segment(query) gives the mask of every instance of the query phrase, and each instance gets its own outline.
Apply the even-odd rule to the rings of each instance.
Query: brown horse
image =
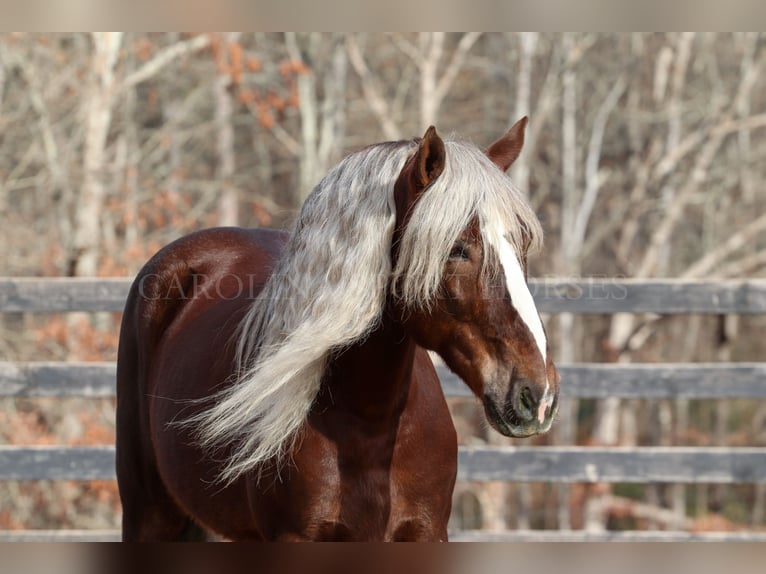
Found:
[[[293,232],[223,228],[201,231],[177,240],[157,253],[138,274],[127,301],[120,337],[117,380],[117,472],[123,509],[123,540],[155,541],[203,538],[208,532],[230,540],[445,540],[457,465],[456,433],[427,348],[438,353],[482,401],[489,423],[506,436],[524,437],[549,430],[557,408],[559,377],[549,353],[545,333],[526,283],[526,254],[542,240],[537,218],[504,173],[522,150],[526,117],[484,152],[469,143],[442,140],[431,127],[420,140],[376,144],[348,156],[327,174],[305,202]]]

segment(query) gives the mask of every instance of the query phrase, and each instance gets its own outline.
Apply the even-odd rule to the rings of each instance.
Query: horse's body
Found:
[[[387,325],[337,359],[327,379],[327,392],[319,395],[299,445],[280,477],[263,477],[261,487],[245,476],[223,489],[215,485],[216,465],[201,455],[188,431],[163,432],[166,423],[191,414],[189,405],[178,400],[200,398],[213,394],[232,372],[233,350],[227,338],[266,279],[287,238],[284,233],[258,230],[216,229],[196,233],[171,244],[155,257],[143,283],[135,282],[121,346],[120,366],[135,364],[134,357],[158,357],[145,380],[141,372],[120,374],[132,383],[140,385],[141,393],[120,393],[120,421],[130,420],[141,432],[120,435],[118,464],[130,474],[131,481],[121,480],[127,530],[141,539],[172,539],[195,529],[180,508],[195,508],[194,518],[209,529],[230,539],[367,539],[444,538],[455,471],[456,442],[449,415],[434,369],[425,351],[398,333],[396,325]],[[427,462],[430,474],[421,477],[412,461]],[[425,434],[433,438],[426,444],[406,438]],[[428,498],[436,503],[419,509],[418,501]],[[197,344],[199,333],[206,333],[207,346]],[[157,308],[169,300],[178,306]],[[143,329],[148,317],[152,323],[149,332]],[[360,372],[368,373],[363,381],[357,380]],[[140,444],[149,437],[155,438],[151,444]]]
[[[199,539],[207,530],[232,540],[445,540],[456,469],[457,446],[454,427],[437,377],[424,346],[436,350],[484,401],[489,421],[503,433],[521,436],[547,430],[555,411],[557,376],[540,340],[540,327],[528,324],[528,310],[504,311],[510,322],[501,328],[499,318],[510,301],[500,291],[514,288],[467,272],[473,251],[481,246],[477,215],[458,233],[462,252],[451,253],[446,267],[453,267],[434,303],[417,308],[403,304],[386,276],[371,308],[375,315],[317,355],[300,340],[301,328],[320,322],[305,340],[322,339],[335,303],[275,284],[287,276],[283,267],[301,250],[321,247],[301,244],[301,228],[312,225],[309,205],[292,236],[282,232],[220,228],[191,234],[162,249],[140,272],[131,290],[124,315],[118,361],[117,468],[123,511],[124,540]],[[429,133],[414,151],[407,150],[406,166],[396,165],[396,189],[386,203],[392,205],[390,236],[377,257],[391,261],[389,274],[396,275],[396,259],[406,258],[408,221],[418,200],[441,173],[427,162],[444,152]],[[293,344],[284,378],[257,379],[263,371],[244,372]],[[342,282],[338,292],[353,298],[353,283],[342,285],[352,268],[333,274],[332,264],[319,279]],[[294,397],[298,422],[289,428],[277,406],[289,407]],[[490,341],[476,352],[478,316],[485,317],[480,333]],[[297,315],[287,320],[257,309],[261,305]],[[508,340],[515,328],[520,334],[512,349]],[[265,437],[248,444],[251,429]],[[354,216],[355,225],[367,226],[367,217]],[[262,335],[256,340],[243,339],[253,329]],[[310,357],[291,367],[290,357]]]

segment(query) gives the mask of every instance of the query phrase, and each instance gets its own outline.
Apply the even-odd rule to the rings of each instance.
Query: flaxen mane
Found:
[[[543,235],[536,217],[509,180],[477,147],[467,143],[447,140],[445,170],[417,203],[402,236],[396,268],[392,268],[390,255],[396,217],[392,190],[399,174],[418,142],[385,143],[369,147],[345,158],[324,177],[305,202],[292,235],[273,274],[240,325],[237,335],[237,382],[215,397],[215,405],[185,423],[201,424],[197,436],[202,447],[212,449],[233,444],[232,454],[219,480],[228,482],[268,461],[280,461],[288,454],[319,390],[326,364],[332,352],[362,339],[378,326],[387,297],[396,296],[407,306],[427,307],[437,294],[444,266],[456,238],[474,217],[478,219],[487,253],[505,237],[520,255],[525,239],[537,248]],[[391,284],[399,286],[393,294]]]

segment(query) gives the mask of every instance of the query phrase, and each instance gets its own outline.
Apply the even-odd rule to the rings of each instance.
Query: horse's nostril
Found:
[[[513,394],[513,398],[511,405],[514,416],[523,423],[529,422],[536,418],[539,399],[536,395],[532,386],[525,381],[517,381],[515,387]]]
[[[535,402],[533,398],[531,389],[525,386],[522,390],[520,396],[520,402],[523,409],[532,412],[535,407]]]

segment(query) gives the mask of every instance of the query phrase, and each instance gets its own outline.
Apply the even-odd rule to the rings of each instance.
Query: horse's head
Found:
[[[495,429],[507,436],[524,437],[549,430],[558,407],[559,374],[551,358],[543,325],[526,282],[526,257],[529,246],[540,241],[539,222],[504,174],[522,150],[526,117],[487,150],[486,155],[472,152],[467,144],[444,143],[434,129],[430,127],[398,177],[394,193],[397,216],[394,250],[394,289],[406,329],[420,345],[437,352],[483,402],[487,418]]]

